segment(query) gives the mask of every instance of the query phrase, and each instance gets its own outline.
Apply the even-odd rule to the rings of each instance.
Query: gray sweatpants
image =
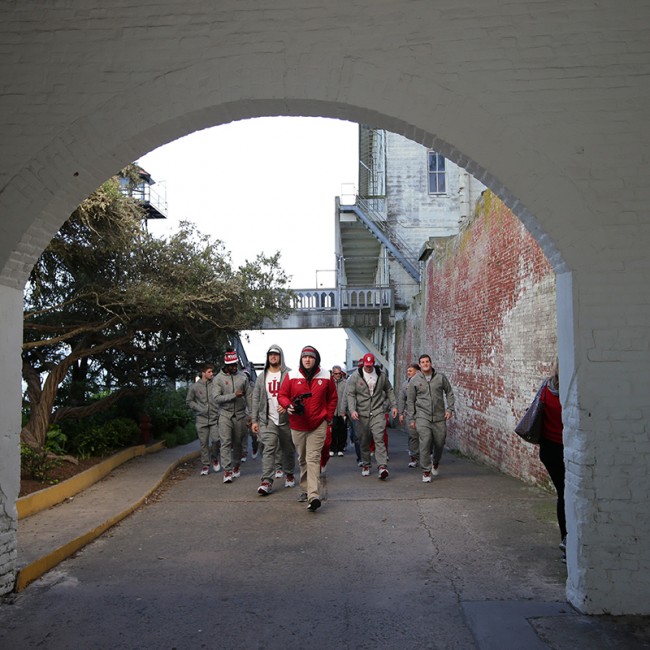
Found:
[[[416,419],[416,428],[419,440],[420,457],[419,459],[421,467],[423,471],[431,471],[432,465],[431,456],[433,453],[433,464],[438,464],[441,458],[446,440],[447,428],[446,420],[432,422],[431,420]]]
[[[386,419],[384,413],[380,412],[369,417],[363,417],[360,415],[357,421],[357,431],[360,442],[361,460],[366,467],[371,465],[370,443],[373,438],[375,445],[375,458],[378,466],[388,466],[388,456],[384,440],[384,434],[386,427]]]
[[[224,471],[232,471],[234,467],[239,466],[241,462],[242,454],[242,441],[246,426],[246,418],[236,419],[221,414],[219,421],[219,435],[221,443],[221,463]]]
[[[277,453],[280,450],[282,471],[286,474],[295,474],[295,447],[292,440],[291,431],[289,425],[280,426],[269,420],[268,424],[263,425],[264,429],[260,436],[261,441],[263,444],[262,467],[262,473],[261,480],[268,481],[272,484],[275,476]]]
[[[219,438],[218,427],[218,421],[211,424],[204,422],[200,422],[197,418],[196,425],[197,434],[200,442],[200,450],[201,462],[203,466],[207,466],[214,460],[218,458],[217,447],[217,442]]]

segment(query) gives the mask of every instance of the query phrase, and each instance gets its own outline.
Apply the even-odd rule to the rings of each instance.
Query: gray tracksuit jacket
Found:
[[[396,407],[396,398],[391,384],[385,372],[382,372],[378,367],[374,367],[378,377],[372,396],[369,387],[363,376],[364,372],[363,368],[359,368],[352,373],[347,383],[347,388],[346,392],[348,409],[349,413],[357,411],[360,417],[367,418],[381,413],[382,417],[385,413],[385,401],[388,400],[391,409]]]
[[[347,380],[342,378],[338,381],[334,380],[336,385],[338,398],[336,410],[334,415],[342,417],[346,415],[347,411],[347,405],[346,390]]]
[[[406,418],[411,422],[415,422],[418,418],[433,422],[444,421],[445,410],[454,411],[455,399],[451,385],[445,375],[434,370],[430,381],[428,381],[421,371],[411,378],[407,387],[406,412]]]
[[[407,390],[410,380],[410,378],[404,381],[401,386],[397,398],[397,405],[400,415],[404,414],[406,409]]]
[[[247,417],[251,410],[252,390],[249,379],[244,372],[239,371],[234,375],[227,374],[221,370],[213,380],[215,387],[215,400],[219,407],[220,411],[220,417],[229,417],[238,420]],[[243,391],[243,396],[238,398],[234,394],[239,390]]]
[[[193,411],[196,416],[197,425],[214,425],[218,423],[219,411],[215,396],[215,384],[213,379],[205,383],[200,380],[190,386],[187,394],[186,401],[187,406]]]

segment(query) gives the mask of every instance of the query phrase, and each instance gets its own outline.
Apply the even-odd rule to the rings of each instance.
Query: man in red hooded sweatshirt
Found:
[[[280,388],[278,399],[279,406],[287,410],[292,437],[298,456],[300,471],[300,480],[301,494],[299,500],[308,502],[307,510],[314,513],[321,505],[319,490],[320,462],[322,448],[325,441],[327,426],[331,424],[337,402],[337,388],[329,372],[320,368],[320,353],[312,346],[307,346],[302,349],[299,368],[288,372]]]

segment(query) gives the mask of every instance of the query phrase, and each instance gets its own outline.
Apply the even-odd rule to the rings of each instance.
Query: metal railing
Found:
[[[367,198],[357,197],[357,204],[361,209],[387,236],[402,252],[409,263],[416,267],[418,266],[417,255],[400,235],[397,229],[389,229],[387,225],[387,219],[385,203],[385,199],[379,198]]]
[[[415,282],[420,282],[420,267],[415,254],[398,234],[396,229],[387,227],[386,214],[378,211],[372,206],[377,204],[380,199],[372,199],[373,204],[358,196],[354,205],[339,205],[340,212],[353,212],[372,234],[383,244]]]
[[[393,308],[393,290],[389,287],[370,286],[366,287],[345,287],[314,289],[292,289],[293,296],[290,302],[292,309],[298,311],[331,311],[354,310],[380,310]]]

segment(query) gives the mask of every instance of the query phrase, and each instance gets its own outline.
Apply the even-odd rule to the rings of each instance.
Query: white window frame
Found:
[[[427,175],[428,193],[431,195],[443,195],[447,194],[447,186],[446,159],[440,154],[430,149],[427,153]],[[431,169],[432,156],[434,156],[436,161],[434,170]],[[442,185],[443,189],[439,189]]]

